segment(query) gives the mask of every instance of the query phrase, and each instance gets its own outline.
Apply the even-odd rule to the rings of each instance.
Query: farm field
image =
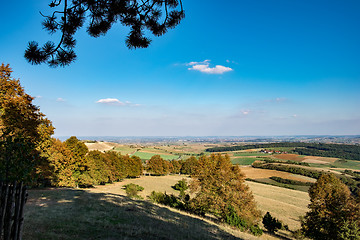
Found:
[[[97,142],[95,143],[85,143],[85,144],[91,152],[91,150],[107,151],[117,147],[118,145],[117,143],[105,142]]]
[[[274,176],[289,179],[300,181],[309,182],[314,182],[317,180],[299,175],[292,174],[287,172],[272,170],[258,168],[254,168],[249,166],[245,166],[241,168],[241,171],[245,174],[246,178],[255,179],[259,179],[268,178]]]
[[[248,156],[259,157],[266,156],[266,154],[265,153],[257,152],[236,152],[232,155],[235,157],[240,156],[244,157]]]
[[[273,154],[275,155],[270,155],[272,158],[277,159],[283,160],[288,161],[286,160],[295,161],[302,162],[304,159],[304,157],[296,154]]]
[[[256,159],[257,158],[243,157],[239,157],[241,158],[234,157],[236,158],[231,158],[231,160],[232,164],[239,165],[251,165]]]
[[[342,161],[344,160],[337,160],[339,161],[335,161],[332,165],[336,167],[336,168],[349,169],[360,170],[360,161],[346,160]]]
[[[304,215],[308,211],[307,206],[310,203],[308,193],[289,189],[252,182],[246,182],[249,186],[253,193],[259,208],[264,214],[268,211],[274,216],[282,221],[289,226],[290,230],[295,230],[300,228],[300,222],[299,217]]]
[[[132,156],[136,156],[144,160],[149,160],[152,156],[156,155],[160,155],[164,160],[169,160],[178,159],[179,157],[180,156],[169,154],[163,154],[148,152],[147,152],[138,151],[133,154],[130,155]]]
[[[128,146],[124,145],[121,145],[116,147],[115,146],[114,151],[120,152],[123,155],[130,155],[134,153],[134,151],[135,153],[137,149],[136,148],[132,148]]]

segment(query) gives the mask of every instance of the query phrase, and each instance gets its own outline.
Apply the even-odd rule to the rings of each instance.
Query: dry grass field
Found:
[[[312,163],[324,164],[333,163],[337,161],[339,159],[337,158],[322,157],[310,156],[305,156],[303,162]]]
[[[252,182],[247,182],[254,195],[254,196],[259,208],[264,214],[268,211],[272,214],[271,215],[279,219],[289,226],[290,230],[295,230],[300,228],[300,224],[299,217],[304,215],[308,211],[307,206],[309,203],[309,197],[307,193],[299,191],[273,186]]]
[[[145,200],[134,200],[126,197],[122,185],[132,182],[143,185],[146,190],[145,195],[153,190],[170,191],[172,184],[182,176],[167,176],[158,178],[146,177],[139,179],[128,179],[121,183],[111,184],[88,189],[46,189],[29,191],[29,199],[26,205],[24,230],[23,239],[30,240],[48,239],[57,240],[71,240],[78,239],[82,240],[101,239],[109,240],[122,239],[126,240],[145,239],[154,240],[161,239],[165,240],[200,239],[212,239],[216,240],[229,239],[247,239],[251,240],[260,239],[278,239],[273,236],[265,234],[259,238],[222,224],[218,223],[163,206],[157,205]]]
[[[264,214],[268,211],[288,225],[290,229],[294,230],[300,228],[299,216],[303,216],[307,210],[307,206],[309,203],[309,198],[307,193],[273,186],[251,182],[246,182],[252,191],[259,208]],[[166,176],[145,176],[134,179],[127,179],[122,182],[97,187],[86,190],[95,193],[109,193],[122,195],[126,195],[123,188],[124,184],[133,183],[141,186],[145,189],[139,195],[145,199],[149,196],[152,191],[158,191],[178,195],[179,192],[170,187],[185,177],[189,183],[190,178],[182,175],[170,175]],[[300,178],[295,178],[289,174],[285,177],[297,180],[305,180]]]
[[[30,191],[29,200],[26,207],[26,211],[24,228],[23,239],[28,240],[75,240],[93,240],[97,239],[106,240],[133,240],[143,239],[156,240],[161,239],[165,240],[200,239],[212,239],[216,240],[227,239],[257,239],[250,235],[237,231],[222,225],[216,224],[210,221],[165,207],[156,205],[148,201],[138,200],[134,200],[120,194],[107,193],[95,193],[91,191],[68,189],[53,189],[49,190],[44,190]]]
[[[260,179],[267,178],[274,176],[289,179],[300,181],[308,182],[309,181],[315,182],[317,180],[308,178],[304,178],[304,176],[292,174],[287,172],[272,170],[256,168],[254,168],[250,166],[245,166],[241,168],[241,171],[245,174],[246,178],[256,179]]]
[[[215,239],[278,239],[277,237],[265,234],[260,237],[241,232],[231,227],[163,206],[151,203],[145,198],[153,191],[157,191],[178,194],[171,186],[186,176],[172,175],[159,177],[147,176],[134,179],[127,179],[122,182],[85,189],[53,189],[29,190],[29,199],[26,205],[25,214],[24,239],[34,240],[39,239],[62,239],[66,240],[81,239],[106,239],[110,240],[119,239]],[[274,216],[280,219],[293,230],[300,227],[298,217],[305,214],[307,210],[308,198],[306,193],[250,182],[246,182],[250,187],[260,210],[265,214],[268,210]],[[139,194],[146,200],[134,200],[127,197],[123,186],[129,183],[134,183],[144,187],[144,191]]]
[[[300,162],[304,160],[304,157],[302,156],[300,156],[296,154],[277,154],[272,157],[284,160],[296,161]]]
[[[95,143],[85,143],[85,144],[91,152],[91,150],[107,151],[112,149],[117,146],[119,145],[117,143],[105,142],[97,142]]]

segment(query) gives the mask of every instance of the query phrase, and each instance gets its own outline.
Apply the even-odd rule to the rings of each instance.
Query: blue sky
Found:
[[[34,66],[27,63],[23,55],[28,42],[34,40],[42,44],[49,40],[57,41],[57,36],[50,36],[42,29],[39,11],[48,12],[47,1],[37,1],[1,1],[6,10],[0,16],[2,27],[0,38],[0,62],[9,63],[14,72],[12,76],[19,78],[27,93],[35,97],[34,101],[53,123],[56,128],[55,136],[177,136],[322,135],[337,135],[360,134],[360,1],[306,0],[297,1],[279,0],[233,0],[227,1],[183,0],[186,16],[182,23],[162,37],[152,37],[152,43],[148,49],[128,50],[124,42],[128,29],[120,25],[115,25],[106,36],[95,39],[87,35],[84,29],[77,32],[77,61],[69,67],[52,69],[45,65]]]

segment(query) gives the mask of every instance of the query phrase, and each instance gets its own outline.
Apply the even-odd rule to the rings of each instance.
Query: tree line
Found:
[[[328,157],[341,158],[349,160],[360,160],[360,145],[335,144],[315,143],[291,142],[281,142],[279,143],[253,144],[240,146],[215,147],[206,149],[207,152],[214,152],[235,151],[251,149],[263,148],[267,148],[290,147],[294,149],[288,152],[296,153],[300,155],[317,156]]]
[[[63,187],[87,187],[95,185],[109,183],[119,181],[125,178],[139,177],[143,171],[141,159],[135,156],[122,155],[111,151],[103,153],[97,150],[89,151],[85,144],[73,136],[68,139],[64,142],[56,139],[52,139],[51,145],[49,145],[41,155],[46,159],[45,164],[37,166],[37,170],[40,175],[37,175],[37,185],[47,185]]]

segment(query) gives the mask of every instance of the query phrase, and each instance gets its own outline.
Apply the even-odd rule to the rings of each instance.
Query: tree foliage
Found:
[[[47,158],[50,164],[51,168],[46,171],[43,168],[43,172],[50,182],[52,186],[63,187],[76,187],[77,183],[77,179],[75,177],[74,173],[77,167],[77,163],[73,153],[67,146],[66,144],[57,139],[52,139],[52,143],[46,152]]]
[[[122,157],[122,158],[126,167],[126,177],[133,178],[138,177],[143,173],[143,169],[141,160],[140,158],[136,156],[132,156],[130,157],[127,155],[123,156]]]
[[[229,156],[225,155],[226,156],[219,155],[212,155],[208,157],[204,156],[200,157],[194,172],[191,176],[192,180],[190,184],[190,188],[195,197],[191,199],[190,204],[195,211],[201,214],[210,213],[225,221],[230,212],[231,209],[242,219],[246,222],[246,226],[249,227],[256,224],[260,217],[260,213],[256,208],[256,204],[253,196],[249,188],[244,182],[244,176],[238,166],[232,165]]]
[[[11,76],[12,71],[9,65],[2,64],[0,67],[0,177],[4,180],[29,180],[31,174],[35,174],[37,166],[41,161],[40,154],[47,142],[50,141],[50,137],[53,133],[54,129],[50,121],[41,113],[39,108],[32,103],[34,98],[26,94],[19,81],[15,79]]]
[[[182,166],[182,161],[178,160],[171,160],[170,162],[172,166],[171,171],[171,173],[178,174],[180,174]]]
[[[134,157],[124,156],[116,152],[110,151],[106,152],[94,151],[89,151],[85,144],[74,136],[67,139],[64,143],[56,139],[52,139],[52,142],[43,155],[47,160],[50,168],[42,169],[43,176],[51,186],[82,187],[89,187],[95,185],[116,182],[128,177],[139,177],[142,173],[142,164],[140,158]]]
[[[181,171],[179,171],[183,174],[190,174],[194,173],[196,167],[198,162],[197,158],[193,156],[191,156],[191,157],[187,159],[183,162],[182,161]]]
[[[42,23],[44,29],[50,34],[60,32],[60,40],[58,45],[51,41],[46,42],[41,48],[36,41],[29,42],[24,57],[32,64],[36,64],[47,63],[50,67],[65,66],[76,60],[76,54],[74,50],[76,44],[75,33],[88,22],[87,30],[88,34],[93,37],[98,37],[106,34],[113,24],[119,23],[130,28],[130,31],[126,38],[126,44],[128,48],[147,48],[152,40],[145,36],[145,30],[156,36],[160,36],[166,33],[170,29],[178,25],[185,15],[182,4],[182,0],[152,0],[140,1],[118,0],[51,0],[49,7],[54,11],[49,15],[43,15],[44,19]]]
[[[308,206],[310,210],[306,215],[302,223],[302,228],[306,236],[315,239],[360,239],[360,203],[353,198],[347,186],[340,181],[334,174],[323,174],[309,190],[309,194],[311,203]]]
[[[164,175],[169,173],[169,167],[170,163],[162,158],[161,157],[160,155],[155,155],[151,157],[147,164],[147,169],[151,174],[156,175]]]

